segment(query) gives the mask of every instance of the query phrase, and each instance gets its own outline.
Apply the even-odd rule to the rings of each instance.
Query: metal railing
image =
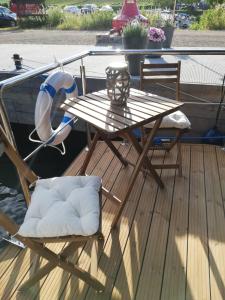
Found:
[[[29,79],[33,78],[42,74],[53,70],[61,66],[67,65],[76,61],[81,60],[81,65],[83,68],[83,58],[90,56],[96,56],[129,55],[136,55],[134,54],[143,55],[149,55],[153,54],[160,55],[219,55],[225,55],[225,48],[174,48],[170,49],[137,49],[125,50],[121,49],[107,50],[99,50],[99,49],[88,51],[83,51],[75,55],[61,60],[62,61],[52,63],[35,69],[30,70],[26,72],[5,80],[0,81],[0,101],[1,119],[6,130],[7,131],[12,142],[14,142],[14,139],[7,113],[5,107],[3,99],[3,91],[15,85],[23,82]],[[38,151],[43,147],[48,144],[52,137],[47,141],[45,142],[35,150],[32,154],[36,153]],[[85,87],[86,85],[84,76],[81,76],[83,89],[85,92]]]
[[[99,49],[88,51],[83,51],[75,55],[68,58],[64,59],[59,62],[52,63],[35,69],[28,71],[25,73],[16,76],[12,78],[7,79],[0,82],[0,87],[1,91],[5,89],[29,79],[60,67],[62,65],[67,65],[71,63],[79,60],[86,57],[91,56],[128,55],[133,55],[137,54],[142,55],[149,55],[153,54],[164,55],[225,55],[225,48],[205,48],[207,49],[199,48],[173,48],[171,49],[164,49],[160,50],[158,49],[154,49],[136,50],[138,49],[130,50],[117,49],[111,50],[97,50]]]
[[[142,55],[149,55],[153,54],[164,55],[225,55],[225,48],[204,49],[196,48],[195,49],[187,48],[178,49],[174,48],[175,49],[151,50],[141,50],[100,50],[84,51],[79,53],[75,55],[64,59],[59,62],[55,62],[26,72],[5,80],[0,81],[0,122],[3,126],[13,146],[16,147],[15,139],[11,127],[7,112],[3,98],[3,91],[15,85],[55,69],[61,66],[67,65],[76,61],[81,60],[81,69],[83,69],[83,58],[90,56],[122,55],[133,55],[137,54]],[[18,172],[21,183],[22,188],[26,199],[29,200],[29,192],[27,184],[22,174]],[[51,136],[50,139],[39,146],[31,153],[26,157],[26,161],[27,160],[41,149],[48,144],[48,143],[52,138]],[[81,74],[83,91],[85,92],[86,83],[84,72]]]

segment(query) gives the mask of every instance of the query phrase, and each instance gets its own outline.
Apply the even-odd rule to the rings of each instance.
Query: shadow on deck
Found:
[[[59,268],[55,269],[38,284],[26,292],[21,293],[17,291],[19,285],[30,276],[30,262],[32,255],[29,250],[20,250],[14,246],[9,246],[0,253],[0,299],[16,299],[125,299],[155,300],[160,299],[225,299],[225,221],[224,210],[225,188],[225,153],[219,147],[206,145],[194,145],[182,144],[183,164],[183,177],[178,177],[176,170],[159,170],[161,177],[165,184],[165,189],[160,189],[151,177],[144,177],[141,172],[136,181],[129,199],[123,213],[117,229],[111,232],[111,224],[116,210],[116,206],[103,198],[103,233],[105,237],[104,251],[100,255],[98,277],[105,286],[105,293],[98,294],[81,281],[68,275]],[[120,197],[125,193],[132,167],[123,168],[107,147],[100,141],[88,168],[88,174],[100,175],[103,179],[103,185]],[[81,267],[87,270],[90,266],[90,243],[83,249],[79,249],[71,259],[79,261]],[[172,163],[175,158],[175,153],[165,154],[159,151],[153,153],[152,160],[156,163],[164,162]],[[137,153],[131,147],[115,143],[116,147],[127,157],[134,162]],[[67,175],[77,173],[84,158],[84,150],[67,171]],[[53,244],[49,248],[60,251],[64,244]]]

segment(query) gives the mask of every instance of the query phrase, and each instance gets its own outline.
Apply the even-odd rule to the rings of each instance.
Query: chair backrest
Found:
[[[145,86],[146,83],[175,83],[176,85],[176,100],[180,101],[180,72],[181,62],[179,61],[176,63],[162,63],[157,64],[153,63],[149,64],[142,62],[140,68],[140,89],[143,90]]]
[[[38,178],[38,177],[29,167],[23,160],[14,146],[10,141],[1,125],[0,126],[0,141],[3,145],[4,151],[8,157],[12,162],[16,168],[20,176],[20,179],[24,194],[27,204],[29,204],[30,198],[30,196],[28,192],[24,192],[29,190],[28,185],[34,183]]]

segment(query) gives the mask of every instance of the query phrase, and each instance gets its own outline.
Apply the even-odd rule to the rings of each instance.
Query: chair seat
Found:
[[[172,113],[169,115],[165,116],[162,120],[160,127],[161,128],[172,128],[183,129],[187,129],[191,127],[191,123],[190,122],[184,113],[180,111],[175,111],[177,112]],[[153,128],[155,122],[152,122],[145,125],[143,126],[146,128]]]
[[[47,179],[41,179],[36,182],[36,186],[31,198],[31,203],[28,209],[23,223],[18,232],[21,236],[28,237],[53,237],[73,235],[80,235],[87,236],[96,233],[99,228],[99,217],[100,213],[99,200],[99,191],[101,184],[101,178],[94,176],[66,176]]]

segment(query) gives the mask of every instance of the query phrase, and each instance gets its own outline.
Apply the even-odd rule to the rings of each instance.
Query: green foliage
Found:
[[[64,19],[62,23],[57,27],[58,29],[67,30],[71,29],[88,30],[106,30],[111,28],[112,23],[113,13],[111,12],[99,12],[101,11],[90,14],[82,15],[78,15],[66,14]]]
[[[123,37],[126,38],[134,38],[134,39],[138,38],[143,39],[147,38],[147,28],[142,25],[141,24],[137,22],[138,23],[134,22],[136,23],[131,23],[124,27],[123,32]]]
[[[5,7],[9,8],[9,3],[5,2],[0,2],[0,5]]]
[[[204,12],[200,19],[198,23],[194,23],[191,25],[191,29],[196,30],[224,30],[225,28],[225,8],[221,6],[218,6],[214,9],[210,9]]]
[[[149,24],[150,27],[155,27],[159,28],[166,27],[174,27],[174,24],[172,19],[168,19],[166,20],[163,18],[162,17],[160,13],[156,12],[149,12],[151,13],[142,12],[145,17],[147,17]]]
[[[147,18],[149,22],[149,26],[151,27],[155,27],[159,28],[163,26],[164,19],[161,17],[160,13],[156,13],[153,12],[149,13],[145,14],[145,15]]]
[[[48,15],[48,25],[51,27],[56,27],[60,24],[65,20],[65,15],[62,11],[62,10],[56,7],[55,8],[51,8],[47,11]]]
[[[26,29],[35,28],[39,28],[47,25],[47,18],[40,17],[36,16],[32,16],[28,17],[20,18],[18,20],[18,26],[21,28]]]
[[[206,1],[211,7],[215,7],[213,6],[220,4],[224,4],[224,0],[206,0]]]

